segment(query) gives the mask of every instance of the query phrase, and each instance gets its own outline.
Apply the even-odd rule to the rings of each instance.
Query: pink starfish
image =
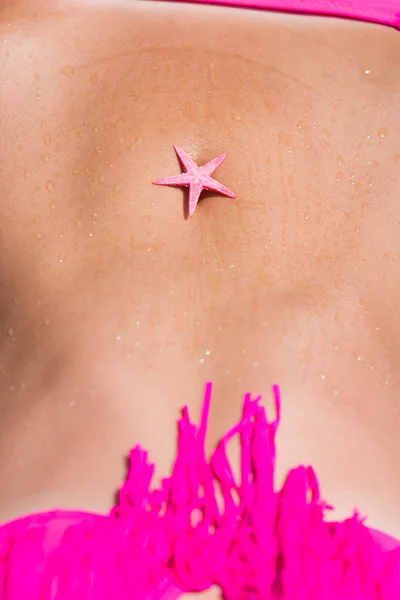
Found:
[[[221,194],[233,198],[237,197],[234,193],[217,181],[211,178],[210,176],[226,157],[228,153],[224,153],[202,166],[198,167],[188,155],[176,145],[174,145],[175,150],[179,157],[183,165],[184,173],[152,182],[157,185],[180,186],[189,186],[189,215],[193,214],[203,189],[213,190]]]

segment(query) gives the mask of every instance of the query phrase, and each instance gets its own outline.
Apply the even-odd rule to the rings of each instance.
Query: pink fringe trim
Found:
[[[357,514],[342,523],[326,523],[323,514],[330,508],[321,499],[317,478],[312,468],[301,467],[291,470],[281,490],[274,492],[275,438],[280,418],[279,388],[274,388],[277,418],[270,423],[259,401],[246,394],[241,421],[225,435],[210,458],[206,457],[204,448],[212,388],[210,382],[207,386],[201,425],[197,427],[191,423],[187,408],[179,422],[178,451],[171,477],[164,480],[160,489],[152,489],[151,484],[155,466],[147,461],[147,453],[138,446],[131,452],[129,474],[120,491],[119,502],[108,517],[81,514],[77,523],[65,527],[52,551],[44,550],[51,527],[75,513],[48,513],[36,516],[29,527],[15,522],[7,534],[8,526],[0,529],[0,600],[176,600],[182,593],[203,591],[214,585],[220,586],[224,600],[394,600],[400,597],[400,548],[385,551]],[[242,446],[240,481],[236,481],[226,451],[229,441],[236,435],[240,436]]]
[[[384,553],[357,514],[342,523],[329,524],[324,521],[324,512],[330,507],[321,500],[317,478],[312,468],[299,467],[290,472],[282,489],[274,492],[275,438],[280,419],[280,399],[278,386],[274,388],[277,419],[268,423],[265,410],[259,404],[261,397],[252,400],[249,394],[245,396],[242,419],[223,437],[209,461],[205,455],[204,446],[212,388],[211,382],[207,386],[201,425],[197,429],[191,422],[186,408],[179,423],[178,453],[171,477],[164,480],[161,490],[149,491],[155,465],[147,464],[147,454],[139,448],[132,451],[129,475],[120,492],[119,504],[112,512],[113,516],[132,521],[135,542],[136,570],[136,597],[157,600],[164,596],[153,589],[162,567],[163,576],[183,591],[204,591],[214,584],[220,587],[225,600],[269,600],[275,599],[300,600],[386,600],[400,597],[400,550]],[[240,435],[242,445],[240,482],[236,482],[226,452],[227,444],[234,435]],[[220,510],[216,497],[216,489],[223,496],[224,508]]]

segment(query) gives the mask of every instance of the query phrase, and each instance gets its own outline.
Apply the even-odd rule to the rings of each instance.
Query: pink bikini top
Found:
[[[189,0],[194,2],[235,6],[251,8],[272,10],[282,12],[304,13],[309,14],[341,17],[366,21],[387,25],[400,28],[400,0]]]

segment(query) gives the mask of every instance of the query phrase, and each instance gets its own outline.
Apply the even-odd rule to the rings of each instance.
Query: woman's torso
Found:
[[[369,24],[214,7],[146,2],[60,3],[39,2],[29,9],[21,2],[0,11],[2,44],[2,98],[0,245],[2,339],[0,347],[1,388],[0,475],[6,483],[0,494],[1,521],[29,512],[59,507],[107,511],[124,473],[124,457],[131,446],[140,441],[166,474],[174,455],[177,410],[185,403],[199,414],[205,380],[216,382],[209,445],[237,418],[243,392],[264,393],[268,405],[271,384],[280,383],[283,397],[283,424],[278,440],[280,477],[294,464],[313,463],[320,476],[323,493],[343,518],[357,506],[373,525],[400,537],[397,509],[400,498],[398,467],[400,324],[398,313],[400,193],[399,88],[400,37],[396,31]],[[228,156],[214,176],[237,194],[236,200],[205,194],[191,220],[184,219],[184,191],[153,186],[151,181],[181,172],[173,145],[178,144],[201,165],[226,150]]]

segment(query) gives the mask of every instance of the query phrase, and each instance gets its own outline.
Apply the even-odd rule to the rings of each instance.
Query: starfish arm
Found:
[[[190,157],[181,149],[176,145],[174,145],[175,150],[186,172],[189,171],[198,170],[198,167]]]
[[[182,174],[176,176],[172,176],[154,181],[152,183],[156,185],[182,186],[188,186],[190,183],[190,179],[188,178],[186,172]]]
[[[189,215],[192,216],[196,208],[199,198],[204,186],[200,183],[191,183],[189,189]]]
[[[226,158],[227,154],[226,152],[220,155],[207,163],[201,167],[200,166],[201,171],[207,174],[207,175],[211,175],[216,169],[223,161]]]
[[[203,187],[206,189],[215,191],[221,194],[232,198],[236,198],[236,195],[234,193],[219,182],[209,177],[207,181],[203,182]]]

